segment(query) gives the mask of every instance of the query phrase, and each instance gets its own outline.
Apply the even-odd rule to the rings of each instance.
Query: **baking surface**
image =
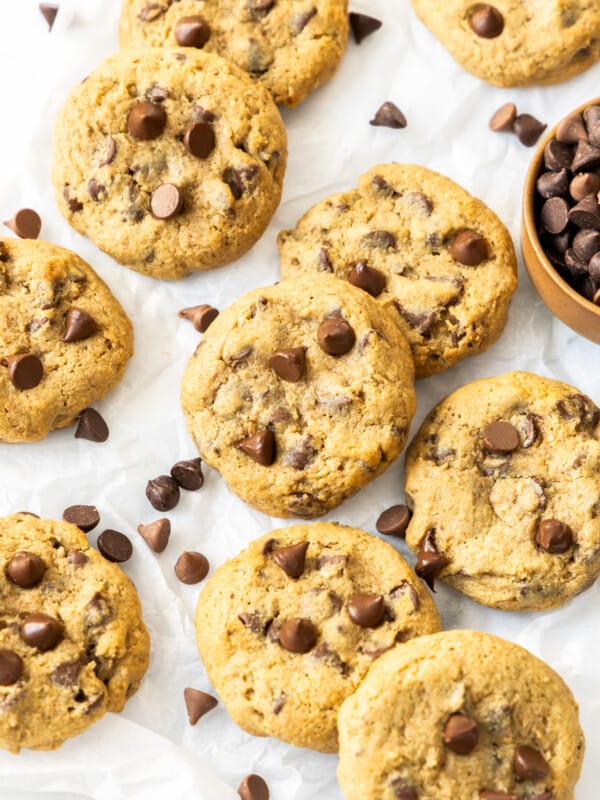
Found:
[[[231,494],[217,474],[205,469],[206,483],[198,493],[183,493],[179,506],[168,514],[174,531],[165,553],[155,556],[136,533],[137,524],[161,517],[145,500],[145,481],[167,472],[175,461],[196,456],[179,407],[179,380],[200,334],[176,314],[182,307],[205,302],[223,308],[245,291],[278,280],[277,231],[290,227],[309,206],[326,195],[355,185],[359,174],[380,161],[403,161],[421,164],[448,175],[483,200],[503,219],[518,244],[522,185],[532,152],[511,136],[488,131],[488,118],[505,101],[551,124],[573,108],[598,95],[600,64],[567,84],[541,89],[499,91],[464,72],[414,17],[408,0],[353,0],[352,8],[383,19],[383,28],[357,46],[352,40],[337,77],[294,111],[283,112],[289,135],[290,157],[283,202],[263,239],[239,263],[177,283],[162,283],[125,270],[68,227],[55,206],[49,176],[53,118],[69,90],[116,47],[120,0],[64,0],[51,35],[33,0],[0,0],[0,66],[3,76],[2,125],[0,129],[0,219],[9,219],[19,207],[33,207],[43,216],[42,238],[74,250],[90,263],[109,284],[135,324],[136,354],[121,385],[97,406],[112,430],[106,445],[75,439],[73,428],[51,434],[43,443],[0,447],[0,515],[23,509],[59,519],[64,508],[75,503],[96,504],[103,518],[90,540],[107,527],[130,534],[136,551],[124,568],[138,587],[152,639],[152,663],[141,688],[121,716],[108,715],[83,735],[51,753],[0,754],[0,799],[5,800],[162,800],[166,797],[235,800],[238,783],[247,773],[258,772],[270,783],[272,800],[342,800],[335,778],[336,758],[248,736],[231,723],[222,704],[193,727],[188,724],[183,698],[185,686],[211,691],[194,645],[193,614],[199,587],[181,585],[172,569],[183,549],[203,551],[214,567],[240,550],[249,540],[285,523],[254,512]],[[472,627],[512,639],[544,659],[566,679],[579,701],[588,751],[576,800],[596,800],[600,776],[600,699],[596,666],[600,662],[599,583],[559,611],[522,615],[484,609],[441,585],[436,599],[446,627]],[[499,342],[484,354],[417,384],[418,410],[412,432],[435,403],[448,392],[476,378],[521,368],[572,383],[600,403],[600,372],[596,368],[599,348],[570,331],[547,312],[520,264],[520,285],[512,305],[509,326]],[[374,533],[378,513],[402,498],[402,457],[387,473],[327,517]],[[370,127],[368,121],[384,100],[394,101],[409,118],[406,130]]]

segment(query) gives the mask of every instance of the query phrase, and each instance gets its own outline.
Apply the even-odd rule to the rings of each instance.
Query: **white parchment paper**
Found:
[[[110,440],[102,446],[74,438],[72,429],[51,434],[43,443],[0,447],[0,515],[23,509],[59,519],[66,505],[94,503],[102,513],[102,524],[90,537],[109,526],[130,534],[135,544],[134,558],[124,567],[138,587],[152,638],[152,662],[142,688],[121,716],[110,715],[54,753],[0,754],[0,800],[165,800],[234,800],[240,779],[252,771],[268,779],[273,800],[342,800],[335,778],[336,759],[246,735],[232,723],[221,705],[193,728],[187,722],[182,693],[186,685],[212,691],[193,644],[193,613],[199,587],[185,587],[174,578],[173,563],[184,548],[204,551],[214,567],[239,551],[248,541],[283,523],[252,511],[230,493],[218,475],[209,471],[203,490],[186,494],[170,516],[174,532],[165,554],[155,556],[136,533],[137,524],[159,517],[146,500],[144,490],[147,479],[166,472],[175,461],[196,456],[178,405],[180,378],[199,336],[190,324],[177,318],[179,308],[205,301],[222,308],[247,290],[279,279],[276,232],[292,225],[309,206],[329,193],[354,186],[360,173],[376,163],[393,160],[423,164],[450,176],[492,206],[518,239],[522,183],[532,153],[511,136],[490,133],[486,125],[492,112],[509,99],[550,124],[578,105],[600,94],[600,65],[566,84],[542,89],[502,91],[488,86],[461,70],[414,16],[408,0],[353,0],[353,8],[383,19],[383,28],[358,46],[352,40],[338,75],[297,110],[283,113],[289,134],[290,157],[283,202],[263,239],[239,263],[174,284],[156,282],[121,267],[68,227],[55,208],[49,177],[53,118],[69,90],[116,47],[120,0],[59,0],[61,8],[51,35],[33,0],[0,0],[0,219],[8,219],[21,206],[35,207],[43,216],[42,238],[75,250],[102,274],[135,323],[136,354],[121,385],[97,406],[111,426]],[[546,660],[565,677],[579,701],[589,749],[576,800],[598,800],[600,780],[600,626],[598,620],[599,584],[564,608],[550,613],[517,615],[485,609],[441,586],[436,598],[447,627],[472,627],[511,638]],[[488,353],[465,361],[448,372],[419,383],[416,425],[442,396],[473,379],[520,368],[570,382],[600,402],[599,349],[555,320],[538,298],[521,266],[520,285],[503,338]],[[328,517],[373,532],[378,513],[403,497],[401,462]],[[401,131],[370,127],[368,121],[383,100],[394,100],[406,114],[410,125]]]

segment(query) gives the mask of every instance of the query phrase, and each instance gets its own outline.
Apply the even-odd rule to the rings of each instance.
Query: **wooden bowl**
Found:
[[[549,141],[556,137],[556,125],[538,145],[526,178],[523,199],[523,214],[521,236],[521,245],[524,261],[532,281],[540,297],[553,314],[569,327],[582,336],[600,345],[600,308],[577,292],[561,277],[547,257],[539,239],[535,212],[536,200],[536,182],[543,165],[544,148]],[[582,112],[590,105],[600,105],[600,98],[587,102],[570,113]]]

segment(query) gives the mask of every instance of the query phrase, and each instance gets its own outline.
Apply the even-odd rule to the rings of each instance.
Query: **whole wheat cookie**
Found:
[[[137,690],[148,665],[149,638],[141,616],[140,603],[134,586],[117,565],[109,562],[90,546],[83,532],[71,524],[19,514],[0,519],[0,747],[16,753],[22,748],[55,749],[67,739],[81,733],[108,711],[118,712]]]
[[[553,800],[572,800],[582,764],[585,742],[579,722],[577,704],[562,678],[547,665],[521,647],[488,634],[459,629],[412,640],[379,658],[355,693],[343,703],[339,715],[340,755],[338,778],[346,800]]]
[[[287,155],[286,134],[281,117],[268,91],[252,82],[244,72],[215,55],[188,48],[151,48],[121,52],[109,58],[72,92],[57,119],[54,138],[53,181],[59,208],[70,224],[122,264],[156,278],[178,279],[190,272],[221,266],[241,256],[261,237],[279,203]]]
[[[389,544],[362,531],[332,523],[316,523],[275,530],[252,543],[248,548],[216,570],[200,594],[196,615],[197,644],[209,676],[233,720],[248,732],[260,736],[276,736],[289,743],[326,752],[337,751],[337,712],[341,703],[356,689],[375,660],[390,648],[402,648],[408,639],[440,630],[440,618],[429,595],[402,558]]]
[[[120,39],[123,47],[164,46],[180,46],[200,48],[223,56],[245,71],[271,93],[276,103],[294,107],[313,90],[330,79],[337,69],[346,47],[348,32],[347,0],[224,0],[156,0],[125,0],[120,25]]]
[[[276,517],[317,517],[334,508],[388,468],[404,448],[415,407],[412,360],[408,346],[390,314],[365,293],[332,276],[305,276],[253,291],[239,299],[213,321],[187,367],[182,383],[182,402],[189,430],[205,462],[220,472],[233,492],[260,511]]]
[[[480,603],[502,609],[537,610],[557,607],[590,586],[600,573],[600,411],[591,400],[567,384],[523,372],[514,372],[465,385],[447,397],[429,414],[411,444],[406,456],[406,492],[415,513],[407,529],[407,543],[419,556],[418,573],[431,582],[438,577]]]
[[[483,80],[500,87],[524,86],[555,83],[567,80],[592,66],[600,57],[600,8],[594,0],[547,0],[532,5],[528,0],[494,0],[493,4],[474,2],[470,0],[413,0],[413,7],[420,18],[452,56],[467,70]]]
[[[480,353],[497,340],[506,324],[510,299],[517,285],[517,269],[513,244],[507,229],[490,209],[451,180],[420,166],[382,163],[361,176],[356,189],[334,195],[316,204],[300,219],[295,229],[281,232],[279,236],[282,275],[288,279],[304,273],[329,272],[349,281],[374,297],[393,314],[411,346],[417,377],[424,377],[446,369],[465,356]]]
[[[131,324],[123,309],[105,284],[86,262],[70,251],[43,241],[2,239],[0,243],[0,442],[24,442],[42,439],[52,430],[73,424],[81,411],[107,394],[122,378],[126,364],[133,352],[133,332]]]

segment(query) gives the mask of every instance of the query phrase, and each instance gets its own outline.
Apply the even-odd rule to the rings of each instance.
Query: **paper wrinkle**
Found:
[[[150,507],[144,492],[147,479],[167,473],[175,461],[196,456],[179,407],[179,379],[200,336],[189,323],[176,317],[181,308],[206,301],[222,309],[247,290],[279,280],[276,236],[325,195],[355,187],[359,175],[378,162],[394,161],[418,163],[444,173],[487,202],[508,226],[519,244],[522,184],[533,152],[510,135],[491,133],[486,126],[492,113],[507,100],[551,124],[573,108],[598,94],[599,65],[568,83],[554,87],[504,91],[485,85],[459,67],[413,15],[408,0],[356,0],[352,8],[382,19],[383,27],[357,47],[352,40],[337,77],[294,111],[282,112],[289,133],[290,156],[282,203],[262,240],[238,263],[176,283],[159,282],[122,268],[68,226],[56,208],[49,176],[53,118],[71,88],[118,46],[117,28],[121,0],[60,0],[61,9],[50,36],[34,0],[0,1],[0,62],[4,70],[0,219],[9,219],[18,207],[33,206],[43,217],[42,238],[73,249],[93,265],[123,304],[135,324],[136,352],[121,385],[97,405],[112,430],[104,446],[74,439],[73,429],[57,432],[38,444],[0,447],[0,513],[27,510],[58,519],[68,504],[95,503],[103,517],[90,539],[109,526],[131,535],[136,553],[124,568],[138,586],[152,640],[152,664],[141,688],[121,716],[109,715],[54,753],[0,754],[0,800],[95,800],[234,799],[239,781],[253,771],[268,779],[273,800],[342,800],[335,778],[336,757],[293,748],[277,741],[249,737],[232,723],[221,704],[192,728],[188,723],[182,694],[186,685],[213,692],[195,649],[193,615],[199,587],[180,585],[172,568],[183,549],[205,552],[213,569],[261,534],[289,523],[253,511],[230,493],[219,476],[205,467],[205,486],[197,493],[182,492],[181,504],[169,514],[174,534],[165,553],[155,556],[136,532],[137,525],[164,516]],[[564,676],[580,702],[588,753],[576,800],[596,800],[600,776],[600,694],[598,687],[600,589],[597,585],[562,609],[535,615],[486,610],[442,585],[435,598],[447,627],[472,627],[512,639],[546,660]],[[441,397],[471,380],[519,368],[573,383],[600,403],[600,370],[594,369],[599,350],[554,319],[537,296],[521,264],[519,290],[512,304],[509,325],[500,341],[486,353],[418,384],[418,409],[412,432]],[[375,533],[375,521],[381,510],[402,499],[403,456],[387,473],[327,517]],[[395,102],[407,116],[408,128],[399,131],[369,126],[368,121],[386,99]],[[415,560],[402,542],[396,545],[411,563]]]

